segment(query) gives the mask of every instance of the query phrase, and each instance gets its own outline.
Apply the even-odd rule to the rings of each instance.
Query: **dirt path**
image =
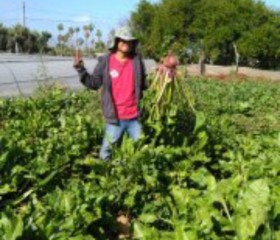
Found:
[[[245,77],[249,77],[263,79],[275,81],[280,81],[280,71],[272,71],[260,70],[247,67],[240,67],[238,73],[238,75]],[[210,65],[206,65],[206,75],[209,76],[216,76],[220,78],[225,77],[230,74],[234,72],[234,67],[232,66],[226,66]],[[191,64],[187,66],[188,74],[196,76],[197,75],[199,75],[199,65],[197,64]]]

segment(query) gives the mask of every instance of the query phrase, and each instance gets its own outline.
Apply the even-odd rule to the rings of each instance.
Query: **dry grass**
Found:
[[[208,77],[217,79],[226,80],[230,79],[233,77],[236,79],[244,80],[253,78],[258,80],[265,81],[280,81],[280,71],[271,71],[255,69],[247,67],[240,67],[238,73],[239,74],[234,74],[234,67],[232,66],[226,66],[210,65],[206,65],[206,71],[205,75]],[[199,65],[197,64],[191,64],[187,66],[187,73],[192,76],[195,76],[199,75]]]

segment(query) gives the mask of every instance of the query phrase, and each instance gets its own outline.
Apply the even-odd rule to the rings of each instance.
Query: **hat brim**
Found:
[[[136,38],[132,38],[120,37],[116,37],[115,40],[117,39],[127,41],[137,41],[137,39]]]
[[[134,38],[127,38],[115,37],[113,42],[111,44],[108,49],[111,50],[115,48],[118,40],[122,40],[126,41],[130,42],[128,41],[135,42],[137,45],[138,43],[138,39]]]

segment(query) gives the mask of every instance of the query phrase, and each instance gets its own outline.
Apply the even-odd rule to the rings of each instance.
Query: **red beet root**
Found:
[[[169,54],[171,55],[166,56],[163,61],[164,66],[165,66],[169,68],[176,68],[177,64],[178,66],[178,61],[176,56],[173,54]]]

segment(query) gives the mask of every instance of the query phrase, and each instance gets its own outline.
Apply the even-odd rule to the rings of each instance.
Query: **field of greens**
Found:
[[[114,239],[173,240],[234,240],[280,240],[280,85],[276,83],[248,81],[219,81],[193,78],[187,80],[188,87],[193,94],[195,112],[185,111],[184,103],[178,93],[169,105],[165,117],[153,122],[150,118],[152,94],[147,93],[143,102],[144,109],[142,122],[145,135],[135,144],[125,137],[120,147],[114,149],[112,161],[106,163],[98,160],[98,153],[102,139],[104,124],[101,113],[99,93],[85,91],[71,92],[55,87],[39,91],[33,96],[29,98],[0,99],[0,235],[3,240],[96,240]]]

